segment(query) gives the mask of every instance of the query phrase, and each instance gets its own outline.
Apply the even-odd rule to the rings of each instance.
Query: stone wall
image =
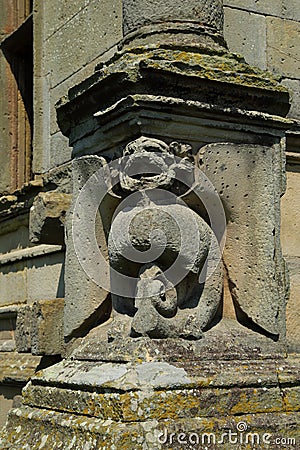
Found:
[[[35,134],[34,145],[36,149],[33,162],[35,172],[41,173],[70,159],[71,151],[68,145],[68,141],[60,132],[57,124],[55,106],[56,102],[67,93],[68,89],[92,74],[96,64],[103,58],[103,54],[109,51],[113,52],[115,44],[122,38],[122,4],[121,0],[99,2],[95,0],[77,0],[71,3],[65,0],[52,2],[35,1],[35,13],[36,18],[35,33],[35,89],[36,101]]]
[[[299,101],[300,89],[300,49],[298,41],[300,30],[300,14],[298,0],[275,0],[271,2],[249,0],[224,0],[224,11],[225,15],[224,34],[230,50],[242,54],[248,63],[277,74],[282,78],[282,83],[291,91],[292,99],[292,106],[289,115],[295,118],[300,118],[300,105]]]

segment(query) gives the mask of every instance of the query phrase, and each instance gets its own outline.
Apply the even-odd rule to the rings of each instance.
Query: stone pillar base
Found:
[[[181,449],[187,448],[228,449],[261,449],[298,448],[300,431],[299,422],[300,410],[300,358],[274,359],[205,361],[176,362],[172,363],[157,361],[134,363],[109,363],[85,361],[66,360],[37,374],[23,391],[24,406],[11,411],[4,436],[0,442],[1,449],[50,449],[90,449]]]

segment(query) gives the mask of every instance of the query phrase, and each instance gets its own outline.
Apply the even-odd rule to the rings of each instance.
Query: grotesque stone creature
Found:
[[[159,140],[142,137],[128,144],[123,154],[119,177],[124,199],[115,213],[108,239],[109,260],[112,271],[111,279],[114,316],[114,325],[111,331],[113,337],[113,328],[130,337],[146,336],[153,338],[169,338],[200,339],[203,333],[214,319],[220,303],[222,291],[222,271],[219,246],[213,231],[197,210],[196,206],[192,209],[182,200],[194,195],[197,184],[194,173],[194,166],[188,162],[187,154],[190,148],[182,144],[174,143],[168,145]],[[124,282],[130,280],[133,284],[131,297],[116,294],[115,283],[122,283],[122,279],[115,280],[115,272],[124,276]]]

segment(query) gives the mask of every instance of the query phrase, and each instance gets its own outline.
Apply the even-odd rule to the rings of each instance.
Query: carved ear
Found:
[[[179,143],[175,141],[175,142],[170,143],[169,148],[171,152],[173,152],[174,155],[182,158],[185,157],[190,157],[192,153],[192,147],[188,144],[183,143]]]

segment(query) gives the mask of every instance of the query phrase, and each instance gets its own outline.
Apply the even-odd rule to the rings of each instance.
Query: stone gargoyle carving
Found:
[[[126,145],[119,171],[118,194],[122,200],[114,216],[108,236],[108,251],[111,270],[111,285],[113,312],[114,319],[109,333],[112,339],[117,335],[136,337],[200,339],[204,331],[209,328],[215,317],[221,302],[223,281],[221,258],[219,244],[215,234],[204,218],[206,214],[203,200],[206,196],[211,200],[211,191],[208,196],[195,172],[195,165],[189,162],[189,146],[177,143],[168,144],[156,139],[142,137]],[[134,281],[133,297],[120,295],[122,279],[116,280],[114,276],[116,272]]]

